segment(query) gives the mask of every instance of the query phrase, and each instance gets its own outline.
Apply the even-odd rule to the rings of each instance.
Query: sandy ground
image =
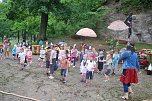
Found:
[[[2,61],[0,61],[0,90],[2,91],[14,93],[25,96],[31,97],[37,99],[41,101],[121,101],[123,100],[119,98],[123,93],[122,85],[119,81],[120,73],[120,71],[117,71],[119,75],[115,76],[111,76],[109,82],[104,82],[104,76],[99,74],[95,73],[93,82],[91,86],[87,86],[83,83],[80,82],[79,66],[76,67],[78,68],[70,68],[70,71],[68,77],[68,82],[64,85],[59,79],[59,69],[56,73],[57,77],[56,78],[52,80],[47,77],[45,71],[47,70],[44,68],[38,67],[38,62],[37,60],[38,56],[33,56],[33,62],[31,66],[26,68],[25,70],[21,71],[21,66],[15,61],[11,59],[7,59]],[[127,101],[141,101],[147,99],[152,99],[152,76],[150,75],[146,75],[145,73],[139,75],[139,84],[135,85],[133,85],[134,93],[129,97],[131,98]],[[0,101],[30,101],[32,100],[28,100],[9,95],[1,94],[0,92]],[[78,62],[77,65],[79,64]]]

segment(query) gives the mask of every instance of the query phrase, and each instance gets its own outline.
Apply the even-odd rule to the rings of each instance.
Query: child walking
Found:
[[[43,67],[44,63],[45,55],[46,52],[43,46],[42,45],[40,52],[40,56],[38,60],[39,62],[39,66]]]
[[[20,63],[19,54],[21,49],[21,45],[18,43],[16,49],[16,55],[19,63]]]
[[[16,58],[16,48],[17,46],[15,44],[12,50],[13,59],[15,60]]]
[[[109,75],[111,71],[112,67],[112,58],[110,53],[108,53],[106,57],[106,62],[105,60],[104,66],[106,70],[105,71],[105,81],[104,79],[105,82],[109,81]]]
[[[81,82],[86,82],[86,74],[87,70],[86,66],[87,60],[87,54],[84,54],[83,59],[80,65],[80,69],[81,77]]]
[[[120,56],[117,49],[116,51],[115,49],[113,56],[112,64],[112,68],[113,70],[112,75],[115,75],[116,74],[116,70],[118,67],[118,63]]]
[[[98,62],[98,71],[101,75],[103,68],[103,63],[104,57],[103,50],[99,49],[99,52],[97,60]]]
[[[46,73],[48,77],[50,73],[49,67],[50,69],[51,64],[50,66],[50,57],[51,51],[51,47],[47,47],[46,50],[47,50],[45,54],[46,64]]]
[[[86,75],[86,85],[90,85],[92,82],[91,81],[93,80],[94,72],[95,68],[96,70],[96,63],[93,59],[96,57],[92,54],[91,56],[90,54],[90,60],[87,60],[86,66],[87,70]]]
[[[20,62],[20,63],[22,66],[21,70],[23,70],[23,69],[26,65],[25,61],[25,57],[26,55],[23,48],[21,48],[20,52],[18,58],[19,56]]]
[[[63,83],[66,83],[67,81],[66,77],[67,75],[68,63],[68,59],[67,61],[66,56],[62,56],[62,59],[60,63],[61,63],[61,78],[62,76],[61,81],[63,81]]]
[[[32,53],[30,45],[27,50],[27,52],[26,57],[27,55],[27,60],[28,66],[30,66],[32,62]]]

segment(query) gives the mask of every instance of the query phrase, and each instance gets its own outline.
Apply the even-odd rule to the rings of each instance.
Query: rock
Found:
[[[132,22],[132,32],[131,39],[137,42],[139,41],[148,43],[152,43],[152,11],[150,11],[148,12],[135,15],[133,15]],[[128,30],[122,31],[118,31],[108,30],[107,33],[109,33],[111,36],[119,38],[125,38],[127,39],[128,34]],[[108,16],[109,20],[109,23],[114,22],[112,21],[120,20],[124,21],[125,20],[127,16],[125,16],[121,14],[112,14]]]

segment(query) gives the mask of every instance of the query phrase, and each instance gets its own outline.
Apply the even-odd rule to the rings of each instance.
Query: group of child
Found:
[[[118,53],[118,49],[115,49],[114,52],[110,51],[106,53],[106,56],[105,54],[105,50],[99,49],[99,51],[97,52],[90,48],[91,49],[86,50],[85,54],[83,55],[83,59],[80,65],[80,72],[82,75],[82,80],[80,81],[87,83],[85,84],[90,84],[92,79],[93,79],[94,70],[95,71],[96,71],[101,74],[104,74],[105,78],[105,82],[109,81],[109,75],[114,75],[116,74],[116,70],[118,67],[118,63],[120,56]],[[96,69],[96,63],[98,64]],[[112,70],[112,74],[111,72]]]
[[[103,74],[104,74],[105,78],[105,82],[107,82],[109,79],[109,75],[115,75],[116,71],[116,70],[118,67],[118,62],[120,55],[118,52],[118,49],[114,49],[114,52],[110,51],[105,54],[105,50],[99,49],[98,52],[93,48],[90,45],[87,49],[86,47],[80,51],[76,48],[76,44],[74,44],[74,46],[72,48],[68,49],[65,48],[65,45],[60,45],[60,46],[56,44],[57,45],[46,45],[46,47],[45,48],[42,44],[40,51],[40,55],[38,60],[40,68],[41,67],[46,66],[46,71],[49,76],[50,79],[53,79],[55,74],[54,73],[58,68],[59,66],[61,70],[61,82],[62,80],[65,84],[66,80],[67,82],[66,78],[68,74],[68,68],[72,66],[75,67],[76,67],[76,61],[79,56],[80,62],[80,72],[82,76],[81,77],[81,81],[84,82],[89,85],[94,75],[94,71],[98,71],[98,73]],[[32,60],[32,54],[31,47],[24,44],[18,44],[13,46],[12,53],[13,59],[15,60],[17,59],[22,66],[22,71],[25,66],[29,66],[31,64]],[[0,52],[1,54],[1,49]],[[97,65],[97,69],[96,67]]]
[[[12,53],[13,59],[18,61],[20,65],[21,63],[22,67],[21,70],[23,70],[25,66],[30,66],[30,65],[32,62],[32,55],[31,46],[27,46],[26,44],[19,44],[19,42],[16,46],[15,44],[12,50]]]

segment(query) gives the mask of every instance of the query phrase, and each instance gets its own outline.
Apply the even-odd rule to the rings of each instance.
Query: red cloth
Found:
[[[147,66],[147,60],[146,59],[142,59],[141,61],[141,65],[142,64],[145,66]]]
[[[125,74],[126,75],[123,74],[121,75],[120,80],[121,82],[126,84],[131,83],[138,83],[138,78],[137,73],[135,69],[126,69]]]

